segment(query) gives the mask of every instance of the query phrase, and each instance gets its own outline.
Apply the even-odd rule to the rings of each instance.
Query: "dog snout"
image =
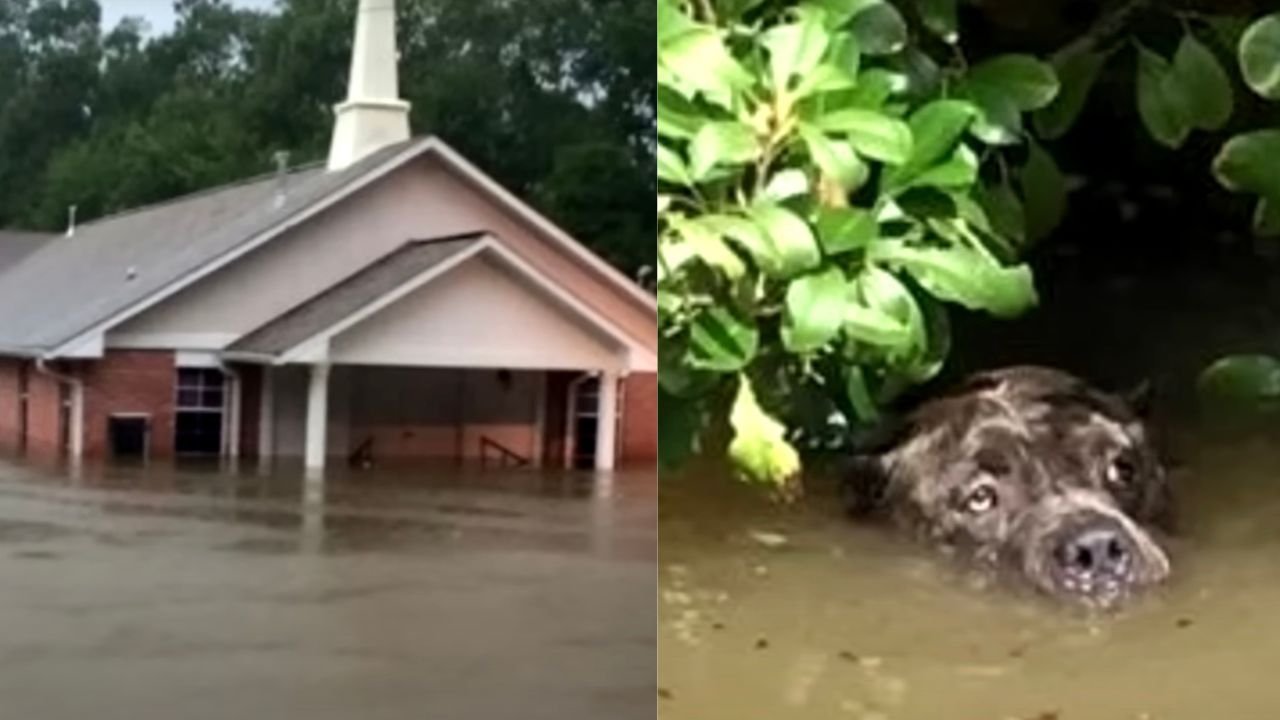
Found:
[[[1101,520],[1067,536],[1059,544],[1055,554],[1062,569],[1069,576],[1084,580],[1127,580],[1135,552],[1132,541],[1120,526]]]

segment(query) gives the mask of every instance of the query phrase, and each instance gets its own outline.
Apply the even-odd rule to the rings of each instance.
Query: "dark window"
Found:
[[[179,368],[178,373],[175,421],[175,453],[182,455],[219,455],[222,448],[225,397],[224,392],[224,376],[220,369],[213,368]]]
[[[175,451],[182,454],[197,455],[216,455],[221,452],[222,430],[222,414],[202,412],[177,412],[175,419]]]
[[[108,419],[108,434],[111,451],[113,458],[144,458],[147,453],[149,428],[149,419],[145,417],[117,417],[113,416]]]

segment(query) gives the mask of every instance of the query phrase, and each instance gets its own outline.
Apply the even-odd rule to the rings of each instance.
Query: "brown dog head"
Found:
[[[1108,606],[1167,577],[1170,562],[1152,532],[1167,515],[1169,495],[1164,475],[1139,416],[1129,402],[1093,388],[1071,375],[1047,368],[1015,367],[974,376],[955,392],[923,404],[876,452],[857,458],[845,494],[855,511],[882,510],[918,535],[995,571],[1007,571],[1049,594],[1095,606]]]

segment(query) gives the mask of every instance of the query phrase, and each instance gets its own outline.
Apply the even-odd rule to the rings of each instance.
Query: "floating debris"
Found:
[[[780,549],[787,546],[790,543],[788,537],[780,533],[756,530],[750,530],[748,535],[753,541],[760,545],[770,549]]]
[[[754,644],[754,648],[758,650],[762,650],[769,647],[769,641],[764,637],[760,637],[756,639]]]

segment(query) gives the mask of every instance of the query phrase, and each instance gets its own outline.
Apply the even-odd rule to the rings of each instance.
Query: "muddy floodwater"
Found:
[[[831,497],[817,494],[795,508],[778,508],[705,467],[661,480],[659,677],[660,713],[665,720],[844,719],[872,720],[1187,720],[1280,718],[1280,558],[1280,446],[1272,440],[1226,440],[1202,449],[1182,449],[1184,463],[1174,471],[1181,495],[1181,530],[1173,550],[1175,576],[1169,587],[1115,616],[1085,617],[1002,591],[976,588],[953,569],[881,530],[852,524],[841,516]]]
[[[37,719],[252,718],[355,719],[652,718],[655,704],[654,655],[655,482],[651,473],[618,473],[606,482],[587,476],[406,471],[331,478],[321,489],[286,471],[274,476],[165,468],[84,472],[75,476],[4,463],[0,465],[0,717]]]

